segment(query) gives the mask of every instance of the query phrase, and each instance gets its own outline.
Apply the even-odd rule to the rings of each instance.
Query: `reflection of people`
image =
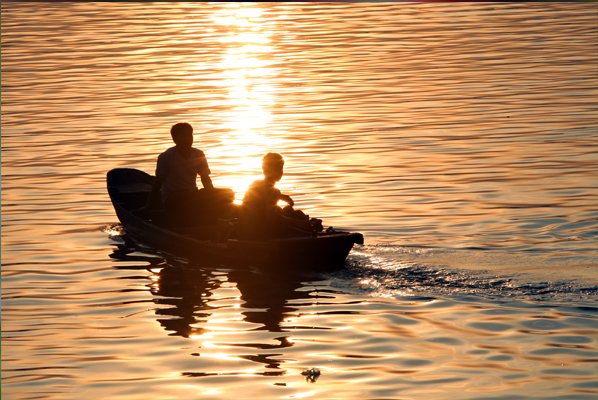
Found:
[[[296,315],[298,308],[289,302],[290,300],[303,299],[311,303],[312,296],[310,292],[299,290],[302,286],[301,279],[290,276],[280,275],[269,276],[241,270],[229,270],[228,275],[228,280],[235,283],[241,294],[241,298],[244,302],[242,313],[245,317],[243,321],[263,325],[259,328],[272,332],[282,332],[286,330],[280,325],[287,316]],[[281,341],[280,346],[272,346],[269,348],[286,347],[291,345],[285,337],[276,339]]]
[[[187,123],[177,123],[171,127],[171,135],[175,145],[158,156],[156,171],[156,178],[152,187],[146,206],[139,210],[141,214],[157,208],[158,199],[161,191],[161,198],[165,209],[170,212],[175,219],[185,222],[198,222],[198,218],[206,219],[206,214],[212,214],[209,219],[212,223],[217,214],[222,214],[222,209],[216,214],[213,209],[216,204],[232,203],[234,199],[234,193],[227,189],[221,189],[215,190],[210,177],[211,172],[204,153],[200,150],[193,147],[193,127]],[[199,174],[203,187],[209,191],[202,191],[197,188],[196,179]],[[198,211],[204,211],[203,216],[198,215]]]
[[[206,324],[212,314],[208,305],[209,300],[213,293],[220,285],[220,281],[216,279],[208,272],[201,270],[184,269],[166,266],[158,274],[155,287],[152,287],[152,292],[156,297],[154,303],[161,307],[156,309],[155,313],[159,316],[157,320],[172,335],[188,337],[205,333],[206,329],[198,325]]]
[[[157,320],[170,334],[185,337],[204,334],[205,329],[195,326],[199,323],[205,322],[212,314],[206,311],[211,309],[207,304],[210,297],[220,285],[220,281],[212,277],[211,273],[203,270],[176,268],[167,263],[175,261],[155,256],[146,256],[139,254],[139,248],[126,235],[121,237],[125,243],[119,244],[110,257],[127,263],[124,265],[115,267],[121,269],[146,270],[153,275],[147,277],[151,282],[151,292],[155,297],[153,301],[157,306],[155,313],[159,316]],[[148,265],[131,265],[131,262],[148,263]],[[155,268],[161,268],[157,274],[154,272]]]
[[[239,291],[242,302],[238,310],[247,324],[240,334],[245,337],[247,332],[262,330],[269,332],[286,332],[294,326],[283,322],[287,317],[296,316],[302,305],[311,304],[314,299],[313,291],[302,290],[305,276],[295,277],[282,274],[264,275],[241,269],[227,269],[215,273],[211,264],[206,264],[206,268],[196,264],[192,269],[187,265],[182,265],[174,259],[166,259],[156,256],[142,256],[138,247],[125,236],[125,244],[118,244],[111,257],[124,262],[118,269],[147,270],[150,274],[146,278],[151,289],[157,322],[172,336],[190,337],[212,332],[211,319],[229,319],[233,322],[238,314],[230,314],[230,308],[216,303],[223,297],[230,298],[228,284],[225,293],[218,292],[223,282],[234,283]],[[230,347],[237,346],[245,348],[243,355],[238,357],[257,363],[264,364],[266,368],[277,369],[286,361],[276,358],[277,354],[264,354],[264,350],[282,349],[294,346],[293,342],[288,340],[288,334],[263,335],[262,340],[254,342],[226,342],[226,336],[214,335],[214,341]],[[275,375],[276,371],[271,371],[268,375]],[[192,372],[187,376],[194,376]]]
[[[283,176],[284,159],[279,153],[268,153],[263,157],[262,164],[264,179],[252,182],[243,200],[238,223],[238,238],[243,239],[263,240],[272,237],[286,236],[292,233],[309,235],[312,230],[312,225],[308,216],[297,210],[293,210],[294,203],[291,197],[282,193],[274,186]],[[281,200],[289,205],[283,209],[277,203]],[[313,219],[314,224],[319,221],[321,227],[321,221]]]

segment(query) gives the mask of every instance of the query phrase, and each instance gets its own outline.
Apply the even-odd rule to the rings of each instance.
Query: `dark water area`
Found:
[[[598,5],[591,3],[101,3],[2,3],[2,127],[2,399],[285,399],[595,399],[598,395],[598,179]],[[261,155],[277,150],[287,159],[280,189],[294,198],[297,207],[333,226],[364,233],[366,244],[354,246],[344,270],[322,275],[296,276],[266,273],[258,265],[245,270],[219,264],[198,264],[130,242],[119,223],[106,192],[105,175],[111,168],[132,167],[154,174],[157,155],[172,145],[169,126],[183,120],[195,127],[195,145],[206,153],[216,187],[232,187],[238,201],[261,172]],[[317,367],[321,374],[311,381],[301,372]]]

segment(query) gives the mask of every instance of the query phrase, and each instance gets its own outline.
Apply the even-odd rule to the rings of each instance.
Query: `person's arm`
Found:
[[[207,162],[207,160],[204,154],[201,150],[194,149],[194,159],[190,160],[196,171],[199,176],[200,176],[203,187],[207,189],[213,189],[214,187],[212,181],[210,177],[211,172]]]
[[[285,202],[291,206],[295,205],[294,204],[294,202],[290,196],[284,194],[280,194],[279,199]]]
[[[207,174],[202,174],[200,176],[203,187],[207,189],[213,189],[214,187],[211,179],[209,175]]]

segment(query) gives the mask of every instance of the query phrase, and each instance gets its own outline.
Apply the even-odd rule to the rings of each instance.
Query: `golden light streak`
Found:
[[[212,164],[216,164],[219,158],[226,158],[227,162],[218,164],[217,186],[230,187],[235,193],[235,201],[238,205],[251,182],[262,178],[261,165],[261,156],[275,147],[280,147],[285,141],[278,131],[276,140],[270,132],[273,122],[272,108],[276,103],[276,88],[271,83],[277,72],[269,58],[275,49],[271,44],[272,23],[264,24],[261,16],[263,12],[258,3],[247,4],[235,3],[227,3],[211,18],[216,25],[228,30],[230,34],[219,39],[223,46],[228,47],[216,69],[222,71],[214,83],[227,90],[227,95],[218,105],[227,107],[227,111],[221,114],[225,116],[218,129],[225,132],[220,139],[220,144],[209,150],[209,157]],[[197,65],[196,69],[202,69],[202,65]]]

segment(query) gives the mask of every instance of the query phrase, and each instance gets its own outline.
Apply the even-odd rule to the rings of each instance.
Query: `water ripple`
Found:
[[[2,397],[10,399],[69,398],[141,399],[167,395],[173,398],[287,398],[594,399],[598,392],[593,371],[597,361],[596,298],[597,189],[596,168],[598,57],[596,6],[582,3],[482,3],[465,5],[436,3],[207,3],[200,5],[189,3],[39,3],[34,7],[2,2]],[[346,271],[301,282],[218,266],[202,267],[126,246],[105,190],[105,172],[114,167],[133,167],[154,173],[156,155],[171,145],[168,128],[183,119],[195,126],[197,145],[206,152],[216,185],[233,188],[239,200],[260,171],[260,158],[266,151],[280,151],[287,159],[281,189],[291,194],[300,208],[336,227],[349,227],[365,234],[368,245],[355,247]],[[322,372],[317,382],[307,382],[301,372],[316,366]]]

